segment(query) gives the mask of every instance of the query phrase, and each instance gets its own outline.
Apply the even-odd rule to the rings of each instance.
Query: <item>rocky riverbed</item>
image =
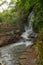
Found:
[[[18,28],[14,28],[16,29],[10,27],[11,30],[9,32],[5,32],[5,34],[1,32],[0,35],[1,33],[0,38],[0,64],[3,65],[19,65],[20,60],[19,62],[20,58],[20,57],[25,50],[29,47],[32,47],[34,45],[33,40],[36,36],[37,38],[36,34],[32,34],[34,33],[32,29],[31,23],[29,23],[29,26],[27,26],[25,25],[24,29],[25,27],[25,31],[23,32],[20,31],[22,30]],[[29,16],[30,19],[28,20],[32,19],[33,15],[32,11]]]
[[[20,57],[24,51],[25,51],[27,47],[29,47],[33,45],[33,43],[32,39],[28,38],[27,34],[28,35],[30,35],[30,31],[32,34],[32,29],[25,32],[21,35],[21,40],[20,38],[18,42],[6,45],[7,46],[0,47],[0,63],[4,65],[4,64],[7,65],[19,65],[19,61]],[[24,36],[25,34],[25,38]]]
[[[13,43],[9,45],[4,46],[0,48],[0,62],[1,64],[12,65],[18,65],[19,59],[19,58],[28,46],[33,45],[33,42],[31,40],[30,42],[28,38],[28,41],[26,38],[28,37],[25,38],[20,40],[19,42]],[[28,30],[29,33],[30,31],[33,32],[31,30]],[[27,37],[27,33],[26,31],[26,35]],[[25,35],[25,32],[24,33]],[[22,38],[22,35],[21,36]],[[19,38],[19,37],[18,36],[18,38]]]

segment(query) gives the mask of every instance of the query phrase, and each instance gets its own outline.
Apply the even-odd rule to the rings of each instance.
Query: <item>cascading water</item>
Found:
[[[12,45],[8,45],[4,47],[1,47],[0,50],[0,63],[4,65],[4,64],[7,65],[18,65],[19,58],[21,54],[27,47],[28,46],[32,45],[33,43],[31,40],[30,42],[28,36],[33,32],[32,29],[31,22],[30,22],[32,19],[34,15],[33,16],[33,12],[32,11],[28,17],[29,24],[28,28],[26,25],[25,28],[25,32],[20,36],[23,37],[23,40],[19,41],[21,42],[10,44]]]
[[[32,25],[31,26],[33,19],[34,15],[32,11],[28,17],[28,24],[27,22],[28,26],[26,24],[25,27],[25,31],[21,36],[26,39],[28,39],[28,37],[32,32],[33,34]]]

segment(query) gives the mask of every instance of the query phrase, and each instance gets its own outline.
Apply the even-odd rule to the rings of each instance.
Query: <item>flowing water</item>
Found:
[[[0,50],[0,63],[4,65],[4,64],[7,65],[18,65],[19,59],[19,58],[23,52],[24,50],[25,52],[25,49],[29,46],[33,44],[34,43],[30,40],[29,40],[28,36],[33,32],[32,29],[31,23],[30,22],[28,28],[26,25],[25,28],[25,32],[21,35],[24,39],[18,42],[19,43],[15,43],[5,46],[6,47],[1,47]],[[30,21],[31,20],[33,16],[32,12],[31,12],[28,18],[29,23]],[[29,21],[29,19],[30,19],[30,20]]]

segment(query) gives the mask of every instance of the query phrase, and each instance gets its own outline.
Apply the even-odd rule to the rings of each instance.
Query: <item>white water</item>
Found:
[[[28,39],[28,37],[32,32],[32,27],[30,30],[29,28],[25,31],[27,32],[25,32],[21,35],[24,39]]]
[[[27,47],[28,46],[32,45],[33,44],[32,41],[26,41],[26,38],[25,40],[17,43],[14,43],[10,45],[0,48],[0,63],[4,64],[5,63],[7,65],[17,65],[15,64],[19,65],[17,64],[19,59],[19,58],[22,53]]]
[[[19,58],[24,50],[29,46],[33,44],[33,42],[31,41],[26,40],[30,38],[27,37],[34,31],[32,31],[32,27],[28,27],[28,30],[25,25],[25,31],[21,36],[25,39],[20,41],[21,42],[15,43],[14,43],[10,45],[0,48],[0,62],[1,64],[12,65],[18,65],[18,62]],[[33,16],[29,17],[31,18]],[[33,14],[29,14],[31,15]],[[30,23],[30,25],[31,25],[31,24]]]

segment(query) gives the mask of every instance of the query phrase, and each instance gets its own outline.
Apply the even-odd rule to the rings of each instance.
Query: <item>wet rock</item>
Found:
[[[8,44],[9,39],[10,41],[10,36],[3,36],[5,37],[1,37],[0,40],[0,46],[2,46]]]
[[[4,33],[0,35],[0,47],[5,45],[10,44],[16,42],[21,39],[20,32],[18,29],[16,33],[12,32],[14,31]]]
[[[25,50],[22,54],[19,59],[19,63],[22,65],[37,65],[36,58],[37,58],[35,49],[34,45],[31,47],[29,47],[25,49]]]
[[[33,33],[35,32],[31,33],[28,37],[29,38],[36,38],[37,37],[37,33]]]
[[[21,36],[22,31],[20,27],[21,26],[15,25],[17,26],[12,26],[11,24],[7,23],[1,23],[0,26],[0,47],[5,45],[10,44],[14,42],[17,42],[20,38],[21,40],[20,34]]]

